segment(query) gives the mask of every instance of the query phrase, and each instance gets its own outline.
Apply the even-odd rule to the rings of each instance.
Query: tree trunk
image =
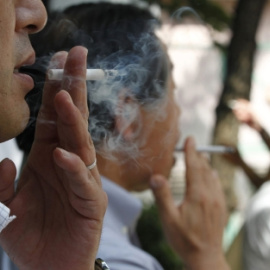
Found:
[[[249,99],[251,84],[251,78],[256,47],[256,34],[262,11],[267,0],[239,0],[236,7],[232,29],[233,35],[228,50],[226,75],[224,82],[224,86],[219,103],[216,109],[216,123],[213,136],[213,144],[236,144],[238,135],[238,123],[227,104],[231,101],[231,100],[241,98]],[[212,165],[219,173],[224,189],[229,210],[233,210],[237,204],[234,191],[234,168],[219,155],[213,155],[212,160]]]

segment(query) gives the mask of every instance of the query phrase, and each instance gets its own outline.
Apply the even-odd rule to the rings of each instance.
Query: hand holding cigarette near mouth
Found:
[[[94,81],[103,80],[103,79],[113,77],[118,75],[118,71],[116,70],[112,70],[94,69],[87,69],[86,72],[86,80],[90,80]],[[49,80],[54,80],[58,81],[63,79],[64,70],[62,69],[49,69],[47,74]]]
[[[152,175],[150,182],[150,186],[153,192],[157,206],[167,238],[171,246],[178,255],[185,259],[184,262],[188,269],[211,269],[230,270],[225,258],[222,247],[222,237],[227,219],[227,211],[225,199],[221,183],[217,173],[211,167],[207,158],[203,155],[198,154],[196,151],[197,147],[193,138],[187,138],[184,143],[185,153],[185,159],[186,175],[185,173],[186,185],[185,196],[182,203],[176,204],[171,192],[171,188],[167,179],[162,175]],[[195,254],[191,253],[196,250]],[[204,264],[203,268],[199,267]]]
[[[57,53],[52,57],[50,65],[64,68],[66,75],[61,82],[56,81],[45,83],[40,113],[37,118],[35,137],[29,154],[20,176],[16,191],[14,187],[14,180],[16,176],[16,168],[14,163],[7,158],[0,162],[1,179],[0,184],[0,201],[6,205],[0,204],[0,239],[1,247],[15,260],[17,269],[93,269],[100,240],[103,220],[107,204],[107,197],[101,186],[98,170],[96,166],[90,170],[86,167],[94,162],[96,155],[95,149],[88,130],[88,121],[87,90],[85,78],[87,51],[84,47],[78,46],[67,52],[62,51]],[[44,260],[43,254],[47,254]]]

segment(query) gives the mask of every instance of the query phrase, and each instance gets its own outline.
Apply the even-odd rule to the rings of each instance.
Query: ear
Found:
[[[138,130],[140,118],[140,106],[136,99],[132,96],[130,95],[126,95],[127,91],[123,91],[123,92],[119,94],[118,103],[116,111],[115,122],[115,128],[117,132],[121,135],[123,139],[127,141],[131,141],[135,138],[138,133]]]

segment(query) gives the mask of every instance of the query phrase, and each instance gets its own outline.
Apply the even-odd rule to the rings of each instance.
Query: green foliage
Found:
[[[168,244],[164,236],[160,220],[159,219],[157,209],[155,205],[153,205],[145,208],[138,223],[137,230],[138,235],[141,242],[142,248],[156,258],[160,263],[163,267],[165,269],[175,270],[179,270],[183,269],[182,263],[178,256],[175,254]]]

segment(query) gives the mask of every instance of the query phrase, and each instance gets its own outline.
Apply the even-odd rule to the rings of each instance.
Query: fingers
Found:
[[[221,193],[221,185],[216,173],[212,169],[209,164],[207,158],[200,153],[196,152],[194,138],[188,137],[185,143],[185,151],[186,173],[186,197],[192,200],[197,201],[203,199],[201,197],[214,198],[213,194],[216,194],[217,190]],[[215,192],[212,194],[210,193]]]
[[[4,159],[0,164],[0,173],[1,177],[0,184],[0,202],[6,203],[13,198],[14,194],[14,182],[16,175],[16,168],[13,162],[12,161],[8,159]]]
[[[206,162],[203,158],[202,155],[196,152],[196,148],[194,138],[190,137],[186,139],[184,147],[185,148],[185,152],[186,174],[186,196],[194,199],[202,188],[203,184],[201,180],[202,180],[202,174],[205,167],[206,169]]]
[[[86,56],[87,52],[85,48],[81,47],[76,47],[71,49],[69,53],[65,52],[59,52],[55,54],[52,58],[50,63],[49,68],[55,68],[64,69],[64,77],[63,81],[51,81],[47,80],[45,84],[43,93],[42,104],[37,122],[37,137],[41,139],[49,139],[55,135],[55,124],[57,117],[55,110],[54,104],[54,100],[57,93],[62,89],[69,91],[74,103],[79,109],[85,121],[89,120],[88,119],[88,109],[87,105],[86,92]]]
[[[76,154],[80,156],[85,163],[85,165],[89,165],[93,163],[95,159],[95,150],[90,136],[88,130],[88,119],[89,115],[87,103],[86,74],[86,67],[87,49],[78,46],[71,49],[69,53],[65,52],[61,52],[57,53],[53,56],[50,64],[50,68],[64,68],[64,77],[62,82],[56,81],[47,81],[44,88],[43,102],[38,119],[36,136],[36,140],[42,141],[55,140],[57,136],[59,141],[58,146]],[[96,167],[94,170],[97,176],[98,175]]]
[[[57,113],[57,129],[61,147],[80,156],[85,163],[85,165],[89,165],[93,163],[95,159],[95,152],[93,144],[88,131],[88,121],[89,113],[87,103],[86,74],[86,67],[87,49],[79,46],[77,46],[70,50],[65,63],[64,72],[64,78],[60,87],[68,92],[60,91],[56,96],[54,102],[55,109]]]
[[[44,87],[43,95],[42,100],[42,105],[45,107],[46,111],[49,110],[54,111],[54,106],[53,101],[57,92],[61,89],[61,81],[54,81],[46,80]],[[62,52],[57,52],[51,59],[49,66],[49,68],[62,69],[64,68],[66,60],[68,56],[68,52],[60,51]]]
[[[49,68],[55,68],[64,69],[64,76],[62,81],[51,81],[47,80],[44,87],[43,102],[46,108],[49,108],[53,110],[53,101],[56,93],[63,89],[69,92],[73,100],[75,105],[79,108],[82,114],[87,121],[88,117],[88,111],[86,97],[86,65],[87,49],[80,46],[78,46],[71,49],[68,53],[63,51],[55,54],[52,58],[50,62]]]
[[[68,151],[72,152],[78,155],[84,161],[85,165],[89,165],[93,163],[96,157],[95,155],[95,151],[90,135],[88,131],[88,124],[81,115],[80,111],[75,105],[69,94],[65,91],[60,91],[57,95],[55,99],[55,108],[58,116],[57,123],[57,130],[60,142],[60,146]],[[97,172],[96,167],[92,171]]]
[[[87,57],[87,49],[83,47],[78,46],[71,49],[69,53],[65,64],[64,77],[61,88],[69,92],[75,105],[80,111],[86,121],[88,120],[88,109],[86,95],[87,97],[86,84],[86,73],[87,65],[86,61]]]
[[[168,181],[164,176],[160,175],[153,175],[150,180],[150,186],[152,190],[161,216],[164,221],[166,215],[166,219],[170,217],[170,218],[177,217],[176,208],[171,192]]]
[[[186,193],[185,200],[198,208],[199,211],[205,211],[206,215],[209,220],[217,218],[221,220],[221,225],[224,226],[226,217],[225,200],[221,182],[217,173],[210,166],[207,159],[201,154],[196,152],[195,148],[195,144],[193,138],[188,138],[185,145],[186,151],[185,160],[186,158]]]
[[[71,205],[82,215],[89,218],[89,217],[93,216],[93,211],[96,211],[95,207],[99,204],[103,204],[103,209],[100,214],[94,215],[101,218],[105,212],[107,201],[106,195],[101,188],[100,182],[95,180],[97,179],[92,175],[92,169],[91,171],[86,168],[84,162],[76,155],[65,150],[60,148],[56,148],[54,152],[54,159],[56,163],[59,167],[63,169],[65,176],[63,183],[66,189]],[[101,208],[96,207],[100,212]],[[93,203],[92,208],[89,204]]]
[[[47,80],[44,87],[41,107],[37,118],[36,127],[35,141],[42,142],[44,146],[45,143],[55,138],[56,134],[56,123],[57,115],[55,111],[54,104],[54,99],[56,94],[59,90],[61,86],[61,82],[57,81],[49,81]],[[66,52],[57,52],[52,58],[50,63],[49,68],[64,68],[64,67],[68,53]]]

